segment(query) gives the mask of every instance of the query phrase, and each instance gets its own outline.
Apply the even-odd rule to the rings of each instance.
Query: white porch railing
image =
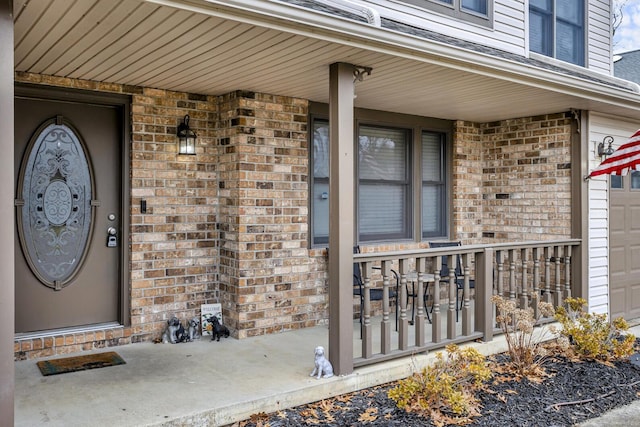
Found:
[[[361,324],[354,328],[353,339],[361,341],[360,351],[354,351],[354,368],[443,347],[450,343],[460,343],[479,339],[490,341],[498,330],[495,319],[495,308],[490,298],[496,293],[516,301],[520,307],[530,306],[537,310],[535,295],[558,306],[568,296],[581,294],[581,280],[578,268],[572,276],[572,255],[579,252],[581,241],[577,239],[463,246],[378,253],[369,253],[353,254],[354,262],[360,263],[364,291]],[[382,289],[383,296],[376,313],[370,297],[372,289]],[[398,293],[398,315],[396,328],[395,313],[391,316],[393,294],[389,292],[396,289]],[[441,277],[443,255],[449,267],[449,277]],[[461,261],[461,277],[454,274],[458,255]],[[413,323],[407,310],[411,304],[412,315]],[[426,307],[424,295],[429,291]]]

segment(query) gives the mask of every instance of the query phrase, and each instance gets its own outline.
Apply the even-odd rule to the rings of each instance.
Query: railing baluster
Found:
[[[363,262],[361,265],[361,273],[364,284],[364,300],[362,342],[362,357],[366,359],[371,357],[373,353],[372,350],[372,340],[371,321],[370,317],[371,309],[370,293],[371,287],[371,262]]]
[[[503,250],[496,250],[497,277],[496,290],[496,294],[503,298],[505,297],[504,284],[504,269]],[[500,314],[498,310],[494,303],[493,308],[494,314],[494,319]]]
[[[470,302],[470,257],[468,253],[464,253],[462,257],[464,279],[463,290],[463,303],[461,317],[462,315],[462,335],[467,336],[472,333],[471,319]]]
[[[554,246],[555,270],[555,306],[561,306],[562,302],[562,285],[561,270],[560,249],[559,245]]]
[[[497,275],[497,289],[496,287],[497,294],[504,298],[504,292],[504,263],[502,254],[502,250],[496,250]]]
[[[571,263],[572,247],[568,245],[564,246],[565,255],[564,253],[565,263],[565,287],[564,298],[571,298]]]
[[[540,250],[538,247],[534,247],[533,250],[533,296],[532,294],[533,300],[534,318],[538,319],[539,315],[539,308],[537,302],[541,300],[540,288],[539,284],[540,278]]]
[[[449,300],[447,316],[447,339],[454,339],[456,336],[457,311],[456,302],[457,288],[455,272],[457,257],[453,255],[448,256],[449,275],[448,288]]]
[[[425,295],[424,276],[426,269],[426,258],[422,257],[416,258],[417,286],[417,296],[415,297],[417,300],[417,311],[415,319],[415,346],[421,347],[425,345],[425,335],[426,329],[425,320],[424,293]]]
[[[381,325],[381,351],[383,354],[387,354],[391,353],[391,336],[390,309],[389,297],[391,266],[391,261],[383,260],[381,263],[381,272],[383,279],[383,317]],[[398,298],[397,294],[395,298]]]
[[[550,303],[552,302],[551,287],[551,262],[550,247],[546,246],[544,247],[545,269],[545,286],[544,301]]]
[[[434,274],[434,293],[432,317],[432,343],[438,343],[441,341],[441,324],[440,301],[440,284],[441,278],[442,260],[441,256],[437,256],[431,260],[433,260],[435,265]]]
[[[407,275],[409,268],[409,264],[407,259],[400,259],[399,262],[400,286],[400,305],[401,309],[400,313],[399,338],[399,350],[405,350],[408,348],[408,332],[409,320],[407,317]]]
[[[524,308],[528,307],[529,301],[528,291],[527,270],[527,253],[528,249],[523,247],[520,251],[521,261],[521,288],[520,307],[524,309]]]
[[[515,256],[515,249],[508,249],[509,271],[509,300],[516,302],[516,288],[515,263],[516,265]]]

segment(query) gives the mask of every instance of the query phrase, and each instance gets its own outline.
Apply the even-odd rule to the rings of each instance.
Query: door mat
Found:
[[[103,353],[57,359],[37,362],[37,365],[43,376],[47,376],[80,371],[124,364],[127,363],[115,352],[107,352]]]

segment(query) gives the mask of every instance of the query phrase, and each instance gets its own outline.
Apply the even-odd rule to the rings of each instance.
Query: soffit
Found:
[[[640,119],[640,100],[637,95],[614,96],[575,90],[524,76],[516,72],[503,72],[430,54],[415,53],[404,47],[370,43],[359,35],[350,37],[343,32],[333,37],[326,28],[311,28],[303,23],[275,26],[273,16],[261,23],[259,17],[245,11],[242,19],[231,20],[229,10],[201,0],[177,3],[162,0],[162,4],[137,0],[42,0],[36,1],[14,0],[15,64],[16,71],[164,89],[217,96],[237,89],[303,98],[318,102],[329,102],[329,64],[343,62],[372,67],[372,74],[356,84],[356,107],[433,117],[483,122],[563,111],[573,108],[594,110]],[[431,41],[423,41],[424,46],[442,47]],[[331,18],[343,23],[344,18]]]

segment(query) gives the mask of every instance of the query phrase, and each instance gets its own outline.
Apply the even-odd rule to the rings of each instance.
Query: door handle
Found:
[[[107,247],[117,247],[117,232],[116,228],[111,226],[112,227],[108,227],[107,232]]]

